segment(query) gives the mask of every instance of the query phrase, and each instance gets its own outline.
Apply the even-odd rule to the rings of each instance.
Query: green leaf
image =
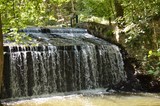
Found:
[[[148,74],[154,74],[154,70],[150,70],[146,72],[148,72]]]

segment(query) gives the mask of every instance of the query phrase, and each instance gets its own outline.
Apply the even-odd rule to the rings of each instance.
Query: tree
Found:
[[[1,14],[0,15],[0,92],[1,94],[1,90],[3,83],[3,38],[2,31],[2,27]]]
[[[118,1],[120,0],[114,0],[115,9],[116,15],[116,17],[123,17],[124,15],[124,10],[120,2]]]

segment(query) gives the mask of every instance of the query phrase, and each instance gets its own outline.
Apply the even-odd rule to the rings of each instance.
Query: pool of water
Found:
[[[11,101],[4,101],[2,102],[3,106],[160,106],[160,94],[146,93],[121,93],[108,93],[100,92],[96,93],[93,91],[95,93],[87,92],[80,93],[74,94],[64,94],[56,95],[48,97],[33,98],[21,100]]]

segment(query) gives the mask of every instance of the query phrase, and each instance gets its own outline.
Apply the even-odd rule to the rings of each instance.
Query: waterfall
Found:
[[[69,39],[73,40],[74,43],[79,41],[82,45],[76,45],[74,44],[70,45],[58,46],[53,44],[48,46],[43,45],[41,46],[6,46],[4,56],[5,54],[4,79],[4,98],[26,97],[33,96],[51,94],[58,92],[65,92],[82,90],[87,89],[104,88],[110,85],[115,85],[120,82],[126,80],[126,75],[124,71],[123,62],[122,55],[121,57],[120,49],[116,46],[100,39],[90,36],[90,35],[85,38],[80,35],[83,34],[87,35],[87,33],[82,30],[77,30],[76,29],[76,34],[72,32],[73,39],[71,36]],[[82,38],[74,38],[74,34]],[[60,32],[64,35],[64,31]],[[67,32],[68,36],[70,33]],[[36,29],[36,31],[40,30]],[[49,32],[53,32],[52,30]],[[77,33],[81,33],[79,35]],[[67,36],[64,37],[67,38]]]

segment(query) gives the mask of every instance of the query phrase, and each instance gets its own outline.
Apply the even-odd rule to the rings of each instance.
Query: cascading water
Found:
[[[122,81],[126,81],[126,75],[124,71],[123,64],[123,60],[120,51],[118,47],[103,40],[95,37],[87,33],[87,31],[82,29],[50,29],[33,28],[21,31],[26,33],[34,38],[39,39],[39,38],[43,39],[43,46],[5,46],[4,51],[5,58],[4,75],[4,85],[2,94],[2,98],[7,98],[24,97],[41,95],[50,94],[57,92],[78,91],[78,90],[99,88],[106,87],[110,85],[114,85]]]

